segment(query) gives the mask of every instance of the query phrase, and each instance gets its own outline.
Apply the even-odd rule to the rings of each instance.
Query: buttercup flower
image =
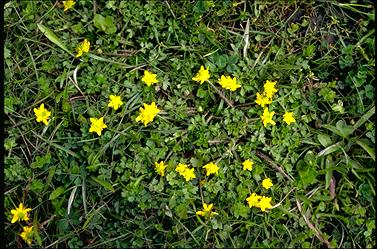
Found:
[[[264,90],[265,96],[271,99],[273,96],[277,91],[276,87],[275,89],[276,82],[267,80],[265,84],[264,85]]]
[[[197,215],[208,217],[212,217],[214,215],[218,215],[218,213],[216,212],[212,212],[213,204],[206,205],[208,204],[204,203],[203,204],[203,210],[201,211],[197,211],[196,214]]]
[[[51,114],[46,108],[45,110],[44,104],[41,104],[39,108],[34,108],[34,112],[36,116],[36,121],[38,122],[42,122],[46,125],[48,124],[48,120]]]
[[[194,168],[189,169],[187,165],[180,163],[179,163],[175,170],[177,172],[182,176],[184,177],[186,181],[188,181],[192,179],[195,179],[196,177],[194,173]]]
[[[204,68],[205,67],[201,66],[199,71],[196,75],[196,76],[191,79],[198,82],[200,82],[200,84],[204,83],[205,81],[209,80],[210,77],[209,70]]]
[[[211,162],[212,163],[209,163],[202,167],[205,169],[206,169],[206,176],[210,176],[208,175],[213,174],[219,175],[218,174],[219,167],[215,164]]]
[[[237,84],[236,81],[236,77],[231,78],[230,76],[226,76],[222,75],[218,83],[225,89],[232,90],[230,91],[235,91],[236,89],[241,87],[241,85]]]
[[[259,199],[263,198],[255,193],[252,193],[251,196],[250,196],[245,200],[247,201],[250,208],[255,207],[256,207],[259,201]]]
[[[123,101],[122,103],[121,98],[120,96],[110,95],[109,97],[110,99],[110,103],[109,101],[108,107],[111,107],[115,109],[113,110],[117,110],[122,104],[123,106]]]
[[[32,226],[28,227],[29,226],[25,226],[23,227],[23,231],[20,235],[25,242],[30,245],[32,241],[33,233],[32,229],[34,228]]]
[[[90,118],[91,124],[91,128],[90,126],[89,132],[95,132],[99,135],[97,136],[101,136],[102,130],[105,128],[107,128],[107,126],[103,121],[104,117],[102,117],[98,119],[94,118]]]
[[[190,168],[192,169],[186,169],[183,173],[182,171],[182,176],[184,177],[186,181],[190,181],[191,179],[195,179],[196,177],[194,173],[194,168]]]
[[[272,206],[270,202],[271,202],[271,197],[268,197],[262,196],[260,201],[258,202],[256,206],[258,207],[264,212],[267,210],[265,209],[270,209]]]
[[[262,181],[262,186],[266,189],[268,189],[273,186],[273,184],[270,178],[267,178]]]
[[[142,81],[148,85],[149,86],[158,82],[157,78],[157,74],[154,74],[148,71],[149,70],[144,70],[144,76],[142,77]]]
[[[289,123],[294,123],[296,121],[294,117],[293,116],[293,112],[285,112],[284,116],[283,117],[283,121],[287,123],[289,125],[291,124]]]
[[[76,2],[72,0],[66,0],[68,1],[63,1],[64,11],[66,11],[72,8],[74,7],[72,6],[74,6]]]
[[[28,212],[29,212],[33,209],[29,208],[25,208],[22,203],[20,203],[18,208],[14,209],[11,210],[11,214],[13,214],[13,219],[12,217],[11,223],[14,223],[18,221],[18,220],[22,221],[20,220],[28,221],[29,219]]]
[[[136,119],[137,123],[139,121],[142,121],[143,122],[145,126],[149,123],[153,121],[154,117],[158,114],[160,110],[157,107],[155,103],[156,102],[153,102],[149,105],[145,103],[143,104],[144,106],[144,110],[143,107],[140,107],[140,113],[138,117]]]
[[[259,105],[263,108],[264,106],[272,103],[272,99],[268,98],[264,93],[262,94],[257,93],[256,96],[256,98],[255,103]]]
[[[255,163],[253,162],[248,159],[246,160],[242,163],[243,167],[243,170],[247,170],[251,171],[252,169],[252,165]]]
[[[275,113],[274,111],[270,112],[269,113],[268,108],[264,108],[264,111],[262,116],[261,117],[263,124],[266,128],[267,124],[275,125],[276,124],[275,121],[272,120],[273,116]]]
[[[184,164],[180,163],[179,162],[178,167],[177,165],[175,171],[179,173],[180,174],[181,174],[186,170],[188,169],[188,166]]]
[[[165,174],[165,168],[167,167],[162,160],[160,163],[155,162],[155,167],[156,173],[162,176],[166,175]]]
[[[83,53],[88,53],[89,51],[90,46],[90,42],[86,39],[84,39],[84,41],[77,46],[76,49],[77,53],[76,58],[77,58],[83,55]]]

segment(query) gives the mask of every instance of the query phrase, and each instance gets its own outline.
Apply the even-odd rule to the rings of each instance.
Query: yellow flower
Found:
[[[258,207],[264,212],[267,210],[265,209],[270,209],[272,206],[270,202],[271,202],[271,197],[268,197],[262,196],[260,201],[257,203],[256,207]]]
[[[248,159],[246,160],[242,163],[243,167],[243,170],[247,170],[251,171],[252,169],[252,165],[255,163]]]
[[[84,39],[84,41],[77,46],[76,49],[77,53],[76,58],[77,58],[83,55],[83,53],[88,53],[89,51],[90,46],[90,42],[86,39]]]
[[[219,175],[218,174],[219,167],[215,164],[211,162],[212,163],[209,163],[202,167],[202,168],[206,169],[206,176],[210,176],[208,175],[213,174]]]
[[[268,189],[273,186],[273,184],[270,178],[267,178],[262,181],[262,186],[266,189]]]
[[[198,82],[200,82],[200,84],[204,83],[205,81],[209,80],[210,77],[209,70],[204,68],[205,67],[201,66],[199,71],[196,75],[196,76],[191,79]]]
[[[183,172],[182,173],[181,175],[185,178],[186,181],[190,181],[191,179],[195,179],[196,177],[194,173],[194,168],[190,168],[192,169],[187,169]]]
[[[139,121],[142,121],[143,122],[145,126],[149,123],[153,121],[154,117],[158,114],[160,110],[157,107],[154,101],[149,105],[144,103],[144,110],[143,107],[140,107],[140,112],[139,116],[136,119],[137,123]]]
[[[196,214],[197,215],[208,217],[212,217],[214,215],[218,215],[218,213],[216,212],[212,212],[213,204],[206,205],[208,204],[204,203],[203,204],[203,211],[197,211]]]
[[[23,231],[20,235],[24,241],[28,243],[30,245],[32,243],[33,231],[32,232],[33,227],[32,226],[28,227],[29,226],[25,226],[23,227]]]
[[[182,173],[188,169],[188,166],[184,164],[180,163],[179,163],[175,170],[177,172],[180,174],[184,174]]]
[[[194,173],[194,168],[189,169],[187,165],[180,163],[179,163],[175,170],[177,172],[182,176],[184,177],[186,181],[188,181],[192,179],[195,179],[196,177]]]
[[[233,80],[230,76],[226,76],[222,75],[218,83],[225,89],[232,90],[230,91],[235,91],[236,89],[241,87],[241,85],[237,84],[236,81],[236,77],[233,77]]]
[[[162,176],[166,175],[165,174],[165,168],[168,166],[164,165],[164,162],[162,161],[159,163],[155,162],[155,167],[156,173]]]
[[[264,93],[262,94],[257,93],[256,95],[257,95],[255,102],[255,103],[259,105],[263,108],[264,106],[272,103],[272,99],[271,99],[267,97],[266,97]]]
[[[273,96],[277,91],[276,87],[275,89],[276,82],[267,80],[265,84],[264,85],[264,90],[265,96],[271,99]]]
[[[276,124],[275,121],[272,120],[273,116],[275,113],[274,111],[270,112],[269,113],[268,108],[264,108],[264,111],[262,116],[261,117],[263,124],[265,127],[270,123],[271,125],[275,125]]]
[[[14,223],[18,221],[18,220],[22,221],[21,220],[27,221],[29,220],[28,213],[29,212],[33,209],[29,208],[24,208],[23,204],[21,203],[20,203],[18,208],[10,210],[13,215],[13,219],[12,217],[11,223]]]
[[[107,126],[103,121],[104,117],[102,117],[98,119],[94,118],[90,118],[91,124],[91,128],[90,126],[89,132],[95,132],[99,135],[97,136],[101,136],[102,130],[105,128],[107,128]]]
[[[109,97],[110,99],[110,103],[109,101],[108,107],[113,107],[115,111],[116,110],[122,105],[123,105],[123,101],[122,103],[121,98],[120,96],[110,95]]]
[[[34,108],[34,112],[36,116],[36,121],[39,122],[43,122],[46,126],[48,123],[48,119],[52,113],[45,109],[44,104],[41,104],[39,108]]]
[[[289,125],[291,124],[289,123],[294,123],[296,121],[294,117],[293,116],[293,112],[285,112],[284,116],[283,117],[283,121],[287,123]]]
[[[157,75],[152,73],[147,70],[144,70],[144,76],[142,77],[142,81],[146,83],[149,86],[158,82],[157,77]]]
[[[257,195],[256,193],[252,193],[251,196],[250,196],[245,200],[247,201],[250,208],[254,207],[254,206],[256,207],[259,201],[260,198],[261,200],[261,196]]]
[[[73,6],[74,6],[76,2],[72,0],[66,0],[68,1],[63,1],[64,11],[68,11],[66,10],[73,8]]]

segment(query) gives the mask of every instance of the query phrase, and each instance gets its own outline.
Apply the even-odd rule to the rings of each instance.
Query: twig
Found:
[[[57,216],[53,215],[51,217],[43,222],[39,225],[39,229],[44,229],[44,226],[52,221],[52,220]]]
[[[256,154],[264,160],[271,166],[276,170],[279,172],[290,181],[293,182],[294,180],[294,179],[284,172],[284,170],[273,161],[267,156],[261,152],[257,150],[256,153]]]
[[[280,202],[272,207],[270,208],[272,209],[276,208],[281,205],[281,204],[289,195],[292,191],[296,190],[296,188],[292,188],[285,196]]]
[[[309,220],[302,211],[302,208],[300,203],[296,198],[296,204],[300,212],[309,228],[314,231],[317,238],[323,243],[328,247],[326,248],[331,248],[330,242],[328,240],[324,239],[320,232]]]
[[[227,104],[231,107],[234,108],[234,107],[231,101],[226,98],[223,93],[219,90],[218,89],[217,87],[212,84],[212,83],[208,81],[208,82],[215,90],[220,96],[220,97],[224,99]]]

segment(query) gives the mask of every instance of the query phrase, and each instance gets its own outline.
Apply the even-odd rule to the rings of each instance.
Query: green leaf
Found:
[[[116,31],[116,27],[114,23],[114,18],[111,16],[107,16],[105,17],[100,14],[96,14],[94,17],[93,22],[94,20],[94,26],[107,34],[114,34]]]
[[[70,52],[57,36],[56,37],[55,33],[48,28],[41,24],[37,24],[38,27],[41,32],[52,42],[71,55],[74,56],[74,54]]]
[[[332,144],[333,143],[330,137],[331,136],[329,136],[326,134],[318,134],[317,136],[318,140],[322,146],[326,147]]]
[[[355,123],[353,127],[353,130],[355,130],[361,126],[367,121],[368,121],[371,116],[375,114],[375,106],[374,106],[368,111]]]
[[[123,63],[111,60],[112,59],[108,59],[94,54],[89,53],[86,55],[93,59],[114,64],[120,65],[124,67],[126,69],[128,69],[138,67],[142,67],[145,65],[130,65]]]
[[[336,124],[336,127],[340,133],[342,137],[346,138],[347,137],[351,134],[352,134],[353,130],[353,127],[349,125],[346,124],[343,120],[339,120]]]
[[[238,219],[241,215],[241,217],[246,218],[248,217],[248,214],[250,210],[250,208],[249,208],[243,204],[239,202],[236,202],[233,206],[233,210],[234,216]]]
[[[359,145],[372,157],[373,161],[375,161],[375,149],[368,146],[369,140],[365,139],[358,139],[354,141]]]
[[[30,167],[33,168],[41,168],[45,165],[50,163],[51,158],[51,154],[49,153],[48,153],[43,156],[38,156],[36,157],[36,161],[31,164]]]
[[[308,45],[304,50],[304,56],[308,58],[312,58],[314,54],[316,46],[312,44]]]
[[[322,156],[330,154],[340,149],[344,144],[344,143],[345,142],[341,141],[337,143],[330,146],[329,146],[323,150],[318,153],[318,156]]]
[[[51,193],[49,197],[49,200],[54,200],[58,197],[66,191],[64,190],[66,190],[64,186],[61,186],[57,188],[52,192]]]
[[[330,181],[333,173],[332,170],[328,170],[330,171],[326,171],[325,180],[325,188],[328,189],[330,185]],[[332,159],[331,155],[328,155],[326,158],[325,163],[325,167],[328,168],[335,167],[335,165]]]
[[[219,56],[218,56],[216,60],[216,64],[220,69],[224,68],[227,64],[227,57],[225,55],[221,55]]]
[[[33,234],[36,240],[37,243],[41,248],[42,244],[42,240],[40,236],[38,222],[39,224],[38,219],[38,214],[36,213],[34,213],[33,224]]]
[[[342,114],[346,111],[345,110],[343,106],[343,102],[340,100],[338,100],[338,103],[331,106],[332,110],[338,112]]]
[[[196,4],[193,9],[195,13],[196,12],[202,14],[203,14],[207,11],[207,7],[204,1],[205,0],[198,0],[196,3]]]
[[[297,164],[297,168],[300,178],[301,183],[305,185],[310,185],[316,182],[317,172],[314,168],[309,166],[302,160],[300,160]]]
[[[115,190],[112,185],[112,184],[106,181],[105,181],[93,176],[91,176],[91,179],[105,188],[113,192],[115,192]]]

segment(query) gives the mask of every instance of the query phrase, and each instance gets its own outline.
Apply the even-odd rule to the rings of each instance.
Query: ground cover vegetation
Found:
[[[74,1],[9,1],[4,4],[5,124],[5,235],[7,247],[82,248],[172,247],[321,247],[370,248],[375,246],[375,143],[374,70],[375,66],[374,7],[372,2],[300,1],[101,1],[78,0]]]

